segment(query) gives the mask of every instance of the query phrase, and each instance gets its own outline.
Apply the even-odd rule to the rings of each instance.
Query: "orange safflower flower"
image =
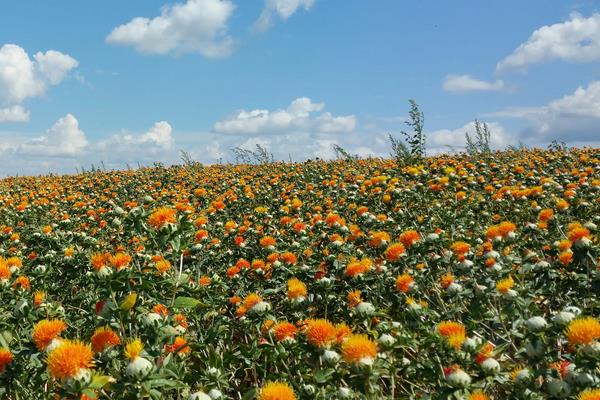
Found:
[[[200,278],[199,277],[199,282],[200,286],[207,286],[211,284],[212,280],[211,278],[205,275]]]
[[[281,322],[275,324],[272,328],[273,334],[277,341],[281,341],[285,339],[294,339],[298,331],[295,325],[289,322],[285,321]]]
[[[401,243],[391,243],[387,248],[384,253],[385,258],[389,261],[392,262],[398,261],[402,255],[406,252],[405,246]]]
[[[5,348],[0,348],[0,374],[4,372],[7,366],[13,361],[14,357],[12,353],[9,349]]]
[[[571,229],[568,233],[568,238],[571,242],[575,242],[578,240],[585,238],[589,238],[590,234],[590,232],[587,228],[581,227],[577,227],[573,229]]]
[[[113,346],[120,344],[120,339],[117,333],[111,328],[108,326],[100,327],[96,329],[90,340],[91,342],[93,352],[102,352],[106,349]]]
[[[127,254],[122,252],[118,252],[113,256],[111,258],[111,264],[118,270],[125,268],[132,262],[132,257]]]
[[[264,248],[272,246],[274,246],[276,242],[274,238],[270,236],[263,236],[259,241],[260,246]]]
[[[367,272],[371,269],[372,265],[371,261],[367,259],[363,259],[362,261],[355,261],[348,264],[345,270],[345,275],[352,278],[358,276]]]
[[[353,334],[352,330],[346,323],[342,322],[343,323],[340,323],[335,326],[336,330],[336,339],[338,343],[342,343],[346,338]]]
[[[470,250],[471,246],[467,243],[460,241],[458,241],[453,243],[450,247],[450,249],[454,254],[459,255],[464,255]]]
[[[365,335],[359,334],[355,334],[347,338],[342,345],[341,349],[342,357],[346,362],[356,364],[363,362],[369,363],[377,357],[377,345]]]
[[[359,304],[363,301],[361,295],[361,291],[359,290],[356,290],[349,292],[347,296],[347,302],[349,307],[352,308],[356,307]]]
[[[45,319],[38,322],[34,327],[32,333],[32,338],[36,345],[39,351],[43,351],[52,341],[54,339],[58,337],[67,327],[67,326],[62,320],[54,319],[49,320]]]
[[[177,210],[167,207],[160,207],[151,214],[148,218],[148,223],[157,230],[163,227],[168,224],[176,224],[176,216]]]
[[[445,289],[446,289],[455,281],[455,277],[450,273],[445,273],[440,279],[440,285]]]
[[[558,259],[561,264],[565,266],[566,266],[571,263],[571,262],[573,258],[573,253],[569,250],[567,251],[565,251],[559,254]]]
[[[332,323],[325,319],[316,319],[308,321],[308,325],[305,333],[309,342],[317,347],[325,347],[329,345],[336,340],[336,328]]]
[[[13,284],[13,288],[15,288],[19,287],[25,290],[30,290],[31,287],[29,278],[25,276],[20,276],[15,279],[15,280]]]
[[[57,348],[50,352],[47,362],[49,372],[54,378],[61,379],[73,378],[78,374],[81,369],[87,369],[93,367],[93,353],[91,347],[79,341],[64,340]]]
[[[469,394],[468,400],[489,400],[489,396],[487,396],[484,392],[479,390]]]
[[[414,283],[414,279],[408,274],[405,273],[405,274],[398,276],[396,280],[396,287],[400,292],[404,293],[408,293],[411,289]]]
[[[409,248],[410,247],[415,243],[420,240],[420,234],[415,230],[409,230],[404,232],[400,235],[399,240],[404,246],[405,248]]]
[[[293,390],[287,383],[277,382],[267,382],[263,388],[259,392],[258,400],[297,400]]]
[[[176,353],[180,354],[187,353],[191,352],[191,348],[187,345],[187,340],[181,336],[177,336],[174,341],[173,344],[167,344],[165,347],[165,351],[168,353]]]
[[[292,300],[297,299],[301,297],[306,297],[307,293],[307,289],[305,284],[297,278],[292,278],[288,280],[287,285],[288,289],[287,290],[287,295],[288,299]]]
[[[462,345],[466,338],[466,330],[464,326],[459,322],[450,321],[446,321],[438,324],[437,329],[438,333],[446,339],[449,344],[453,347],[458,350]]]

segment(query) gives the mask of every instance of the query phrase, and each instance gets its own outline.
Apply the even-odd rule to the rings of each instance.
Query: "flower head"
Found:
[[[405,274],[398,276],[396,280],[396,287],[400,292],[404,293],[408,293],[411,289],[414,283],[414,279],[408,274],[405,273]]]
[[[386,259],[389,261],[393,262],[399,260],[402,255],[406,252],[405,246],[401,243],[391,243],[387,248],[384,253]]]
[[[336,340],[336,328],[332,323],[325,319],[317,319],[309,321],[306,333],[307,338],[310,343],[317,347],[323,347],[327,346],[331,343]]]
[[[54,319],[49,320],[45,319],[40,321],[35,325],[32,333],[32,337],[39,351],[45,350],[47,346],[65,330],[68,326],[62,320]]]
[[[93,353],[91,347],[79,341],[64,340],[58,347],[50,352],[47,362],[49,371],[52,376],[58,379],[62,379],[71,378],[78,374],[81,369],[86,369],[93,366]]]
[[[124,351],[124,355],[128,358],[133,361],[135,359],[139,357],[144,347],[142,343],[139,339],[135,338],[132,342],[131,340],[125,347]]]
[[[287,383],[277,382],[267,382],[260,391],[258,399],[261,400],[297,400],[293,390]]]
[[[117,333],[108,326],[104,326],[96,329],[91,339],[92,348],[94,352],[101,352],[109,347],[114,346],[120,344],[120,339]]]
[[[506,278],[501,280],[496,283],[496,288],[500,293],[505,294],[514,286],[514,282],[512,278],[510,276]]]
[[[7,366],[12,362],[14,357],[12,353],[9,349],[5,348],[0,348],[0,374],[4,371]]]
[[[297,330],[296,326],[289,322],[284,321],[275,324],[272,328],[273,335],[274,335],[277,341],[281,341],[287,339],[294,339],[295,335],[297,334]]]
[[[149,224],[156,229],[160,229],[168,224],[174,224],[176,221],[176,215],[177,211],[175,209],[167,207],[160,207],[151,214],[148,219]]]
[[[437,329],[438,333],[445,338],[450,345],[456,349],[459,349],[462,345],[466,338],[466,330],[464,326],[459,322],[449,321],[445,321],[438,324]]]
[[[302,297],[306,297],[307,293],[307,289],[305,284],[297,278],[290,278],[287,283],[288,290],[287,291],[287,295],[289,300],[297,299]]]
[[[578,318],[571,321],[565,330],[565,334],[568,338],[569,344],[576,345],[589,344],[599,339],[600,339],[600,322],[592,317],[584,317],[582,318]]]
[[[359,334],[349,336],[343,343],[341,348],[342,356],[346,362],[355,364],[362,363],[370,364],[377,357],[377,345],[365,335]]]
[[[582,392],[577,396],[577,400],[600,400],[600,389],[587,389]]]

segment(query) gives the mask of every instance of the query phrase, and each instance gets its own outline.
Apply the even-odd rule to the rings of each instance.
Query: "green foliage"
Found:
[[[401,131],[403,140],[396,138],[389,134],[389,138],[391,143],[393,154],[391,155],[395,158],[398,165],[402,166],[420,163],[426,155],[426,137],[424,131],[424,113],[420,110],[416,100],[409,100],[410,108],[409,114],[410,120],[404,123],[411,128],[411,132]]]
[[[235,162],[239,164],[257,164],[257,165],[273,163],[274,159],[273,153],[269,152],[267,148],[259,144],[256,144],[256,150],[252,150],[243,148],[238,146],[231,150],[234,154]]]
[[[466,152],[471,156],[479,156],[483,155],[486,156],[491,154],[490,140],[492,134],[487,123],[486,122],[480,123],[476,118],[474,123],[475,131],[475,136],[471,137],[468,132],[465,132],[466,146]]]
[[[358,155],[354,155],[350,153],[342,147],[336,144],[333,144],[332,147],[337,159],[339,159],[347,161],[355,161],[359,159],[360,158]]]

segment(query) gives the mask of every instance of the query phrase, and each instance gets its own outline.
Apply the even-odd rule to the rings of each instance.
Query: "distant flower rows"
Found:
[[[600,254],[597,225],[600,221],[600,149],[561,149],[431,157],[418,165],[400,166],[393,160],[372,159],[284,164],[154,168],[117,172],[94,172],[70,176],[6,178],[0,184],[0,398],[63,399],[248,399],[271,400],[314,399],[600,399]]]

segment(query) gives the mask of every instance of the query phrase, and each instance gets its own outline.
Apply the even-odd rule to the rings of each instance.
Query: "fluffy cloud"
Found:
[[[259,31],[265,31],[272,25],[272,21],[275,16],[277,16],[285,21],[295,13],[299,8],[303,8],[307,11],[311,9],[315,1],[316,0],[265,0],[265,4],[262,12],[258,19],[254,24],[254,28]]]
[[[335,116],[326,112],[312,118],[313,113],[322,111],[325,105],[324,103],[314,103],[307,97],[296,98],[286,109],[279,109],[272,111],[264,109],[255,109],[250,111],[242,110],[232,116],[214,124],[214,132],[222,134],[241,135],[270,134],[286,134],[304,132],[310,132],[326,134],[349,132],[354,131],[356,124],[356,119],[355,115],[341,116]]]
[[[23,48],[14,44],[5,44],[0,49],[0,122],[20,122],[29,120],[29,112],[22,107],[21,103],[27,99],[43,95],[49,86],[58,84],[63,81],[70,71],[78,66],[78,62],[70,56],[54,50],[50,50],[45,53],[39,52],[35,54],[32,60]]]
[[[59,156],[76,156],[82,154],[88,146],[88,141],[84,132],[80,130],[78,121],[72,114],[68,114],[61,118],[47,131],[45,135],[32,139],[20,145],[17,149],[17,153],[27,155],[56,157]]]
[[[505,83],[501,80],[497,80],[494,82],[489,82],[477,79],[469,75],[447,75],[443,83],[443,91],[454,92],[479,91],[501,91],[506,89]]]
[[[501,117],[520,118],[529,121],[530,125],[523,133],[529,136],[545,141],[556,140],[563,140],[569,142],[599,144],[597,127],[600,126],[600,81],[593,81],[586,87],[579,87],[572,93],[550,102],[546,106],[532,107],[514,107],[492,114]]]
[[[526,42],[522,44],[509,55],[497,64],[497,69],[501,71],[511,69],[523,69],[532,64],[553,60],[559,60],[575,62],[586,62],[600,60],[600,14],[596,13],[588,18],[574,12],[569,21],[541,27],[534,32]]]
[[[16,133],[0,132],[0,157],[3,161],[0,166],[0,176],[11,174],[33,174],[53,172],[74,172],[78,168],[88,168],[102,164],[107,168],[124,168],[129,164],[151,165],[155,162],[174,163],[179,160],[179,152],[172,134],[172,127],[168,122],[162,121],[155,123],[148,131],[136,134],[125,132],[111,136],[102,140],[90,140],[81,128],[75,116],[68,114],[56,122],[42,135],[35,136]],[[194,145],[199,156],[205,156],[205,152],[199,148],[202,139],[196,138]]]
[[[459,128],[453,130],[449,129],[442,129],[430,132],[426,134],[427,142],[427,153],[431,155],[450,152],[463,151],[465,147],[465,134],[468,133],[472,138],[475,134],[475,122],[470,122]],[[503,149],[510,145],[514,145],[518,144],[518,139],[512,135],[498,122],[486,122],[491,132],[490,145],[491,149]]]
[[[19,105],[16,105],[11,107],[5,108],[0,108],[0,122],[25,122],[29,120],[30,114],[28,110]]]
[[[125,24],[118,26],[107,36],[106,41],[112,44],[132,46],[140,53],[164,55],[170,53],[180,54],[187,53],[198,53],[209,58],[225,57],[231,53],[233,45],[233,40],[227,33],[227,23],[235,8],[234,4],[229,0],[188,0],[187,2],[163,7],[161,11],[161,15],[151,19],[143,17],[137,17]]]
[[[174,140],[172,136],[172,127],[167,121],[161,121],[155,123],[147,132],[140,134],[125,133],[113,136],[109,139],[98,143],[96,147],[101,150],[115,152],[131,152],[131,146],[137,146],[136,150],[144,151],[152,153],[171,149],[174,145]]]

